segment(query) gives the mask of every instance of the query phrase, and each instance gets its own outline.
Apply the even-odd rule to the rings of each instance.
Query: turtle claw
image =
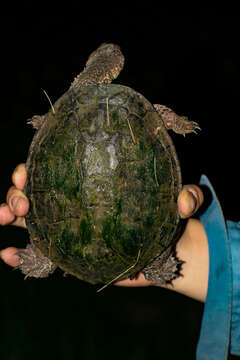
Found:
[[[51,260],[44,256],[41,252],[36,246],[32,244],[28,244],[26,248],[16,253],[19,257],[19,261],[20,263],[18,267],[22,272],[24,275],[25,273],[25,279],[29,277],[42,278],[48,277],[49,274],[53,273],[56,268],[56,266]]]
[[[198,124],[197,122],[191,121],[189,121],[186,117],[186,119],[188,123],[186,127],[186,132],[184,133],[189,133],[193,132],[193,133],[197,134],[197,131],[195,130],[201,130],[201,129]]]
[[[197,130],[201,130],[197,122],[191,121],[186,117],[184,116],[180,116],[176,115],[176,120],[174,124],[171,129],[176,133],[181,134],[184,136],[187,134],[192,133],[193,133],[197,134]]]

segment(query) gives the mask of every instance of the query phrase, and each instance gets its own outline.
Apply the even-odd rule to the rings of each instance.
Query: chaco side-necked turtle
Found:
[[[177,199],[181,186],[181,173],[175,149],[167,131],[169,129],[181,134],[193,132],[198,128],[197,124],[177,115],[170,109],[162,105],[153,105],[139,93],[128,87],[111,83],[118,75],[124,65],[124,58],[118,46],[113,44],[102,44],[89,58],[84,69],[75,79],[66,93],[56,101],[47,114],[33,117],[30,122],[37,130],[31,145],[27,162],[28,181],[25,190],[31,204],[27,222],[31,242],[26,249],[20,252],[20,267],[25,276],[46,277],[58,266],[64,271],[90,283],[107,283],[131,276],[142,270],[147,278],[160,282],[169,281],[177,276],[177,268],[180,263],[173,252],[173,246],[178,236],[181,227],[177,209]]]

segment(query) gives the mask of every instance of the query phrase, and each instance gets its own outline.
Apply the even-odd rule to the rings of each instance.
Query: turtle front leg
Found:
[[[25,276],[25,280],[28,277],[43,278],[48,277],[48,275],[54,272],[56,268],[56,266],[51,260],[44,256],[40,250],[33,244],[28,244],[26,248],[16,253],[16,255],[18,255],[20,259],[20,265],[16,268],[19,268]]]
[[[34,115],[32,118],[28,119],[27,124],[33,125],[31,126],[35,129],[39,129],[43,123],[44,121],[44,116],[38,115]]]
[[[176,133],[184,135],[188,133],[192,133],[192,132],[196,133],[196,130],[200,128],[196,122],[191,121],[186,117],[177,115],[174,111],[167,107],[163,105],[158,104],[154,104],[154,107],[160,116],[163,121],[165,126],[167,130],[171,129]]]

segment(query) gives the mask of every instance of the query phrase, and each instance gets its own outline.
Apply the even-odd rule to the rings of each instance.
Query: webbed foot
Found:
[[[48,277],[49,274],[53,273],[56,268],[56,266],[51,260],[44,256],[40,250],[33,244],[28,244],[26,248],[16,253],[19,257],[20,261],[20,265],[18,267],[22,272],[25,276],[26,274],[25,279],[28,277],[43,278]]]

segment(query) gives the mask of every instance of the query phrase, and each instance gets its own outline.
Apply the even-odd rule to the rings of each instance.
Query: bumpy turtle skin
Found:
[[[57,266],[49,259],[45,256],[43,254],[34,244],[33,241],[32,243],[27,245],[26,249],[23,249],[15,254],[19,256],[20,260],[19,268],[21,269],[22,273],[26,275],[25,279],[29,277],[44,278],[49,276],[49,274],[53,273],[55,270]]]
[[[173,280],[181,276],[181,272],[184,261],[180,260],[177,255],[175,246],[170,247],[153,260],[153,261],[142,269],[142,272],[147,280],[151,281],[157,286],[164,286],[170,283],[171,284]]]
[[[90,55],[85,67],[83,71],[75,78],[70,87],[70,89],[74,89],[76,90],[84,86],[95,84],[110,83],[118,76],[124,65],[124,57],[118,45],[112,44],[106,44],[104,43],[95,51]]]

